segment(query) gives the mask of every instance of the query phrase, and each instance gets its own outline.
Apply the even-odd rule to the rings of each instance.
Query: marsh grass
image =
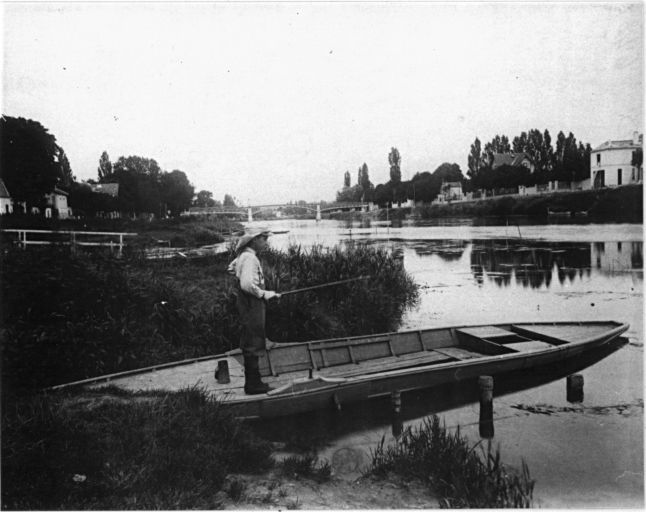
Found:
[[[305,454],[303,455],[296,455],[288,457],[282,460],[279,465],[280,470],[285,476],[294,477],[300,477],[313,480],[318,483],[328,482],[331,478],[331,465],[326,461],[320,462],[315,454]]]
[[[1,310],[3,325],[2,381],[3,393],[35,389],[114,372],[217,353],[237,347],[240,331],[234,293],[234,279],[226,273],[230,253],[195,261],[152,261],[131,257],[117,259],[104,254],[71,254],[66,247],[28,249],[9,248],[0,255],[3,272]],[[276,341],[300,341],[337,336],[346,336],[395,330],[405,309],[416,301],[417,287],[395,259],[385,251],[363,246],[351,246],[344,250],[315,248],[308,252],[293,246],[286,252],[270,251],[265,258],[268,287],[283,291],[367,274],[374,276],[369,280],[289,297],[268,303],[268,336]]]
[[[492,453],[470,445],[467,439],[461,436],[459,429],[452,434],[440,425],[439,417],[433,416],[415,429],[408,427],[392,445],[384,447],[384,438],[372,453],[371,467],[368,471],[373,475],[383,477],[392,472],[408,477],[416,478],[427,483],[431,489],[439,494],[441,506],[445,508],[528,508],[532,506],[534,482],[530,477],[528,468],[523,461],[520,473],[511,470],[501,462],[499,451]]]
[[[162,508],[166,509],[213,508],[216,491],[221,489],[229,472],[260,472],[273,466],[270,444],[256,437],[199,389],[187,389],[177,393],[162,394],[147,400],[111,400],[77,401],[71,394],[39,395],[19,400],[3,411],[2,492],[3,509],[87,509]]]

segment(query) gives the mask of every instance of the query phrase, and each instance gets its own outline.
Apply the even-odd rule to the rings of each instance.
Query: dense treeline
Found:
[[[337,201],[355,202],[360,201],[373,201],[382,206],[405,202],[410,199],[416,201],[431,202],[440,194],[443,183],[460,182],[465,191],[501,189],[513,189],[521,185],[530,186],[556,181],[579,181],[590,177],[590,162],[591,146],[578,141],[571,132],[566,136],[561,130],[557,135],[555,147],[552,146],[552,139],[548,130],[531,129],[511,139],[505,135],[497,135],[484,145],[477,137],[469,150],[467,177],[464,176],[458,164],[444,162],[432,173],[418,171],[410,181],[401,181],[401,153],[393,147],[388,155],[390,178],[388,182],[374,186],[368,180],[368,169],[366,163],[360,168],[357,185],[351,187],[350,172],[345,172],[343,189],[337,193]],[[525,153],[531,162],[531,168],[522,165],[496,164],[494,154],[516,154]],[[640,162],[641,152],[634,159]]]
[[[530,186],[555,181],[579,181],[590,177],[590,156],[592,149],[590,144],[579,143],[571,132],[566,136],[561,130],[557,136],[555,147],[552,146],[552,139],[548,130],[531,129],[527,132],[523,132],[509,143],[509,137],[497,135],[483,146],[480,140],[476,138],[470,149],[467,174],[470,179],[470,189],[488,189],[512,187],[520,185]],[[533,172],[525,172],[518,166],[500,166],[506,169],[494,168],[494,156],[495,154],[526,153],[534,167]]]
[[[92,216],[99,212],[117,211],[134,215],[149,213],[164,217],[168,215],[176,216],[192,204],[194,189],[182,170],[163,171],[155,160],[136,156],[120,157],[113,166],[106,151],[100,156],[98,170],[98,184],[119,183],[118,197],[93,191],[91,185],[78,182],[74,176],[67,156],[52,134],[38,122],[20,117],[3,116],[0,120],[0,175],[14,201],[16,211],[21,210],[20,203],[24,203],[28,212],[33,206],[42,210],[45,206],[45,196],[53,191],[55,187],[69,193],[68,205],[77,213]]]

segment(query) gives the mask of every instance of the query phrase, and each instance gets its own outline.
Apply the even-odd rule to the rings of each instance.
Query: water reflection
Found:
[[[591,248],[591,266],[592,266],[606,273],[630,271],[643,269],[643,242],[594,242]]]
[[[464,240],[447,240],[407,241],[406,245],[412,248],[417,256],[423,257],[433,255],[447,262],[456,261],[467,255],[470,261],[471,271],[477,283],[483,283],[485,279],[502,287],[509,286],[512,282],[534,289],[544,287],[549,288],[554,279],[561,284],[590,276],[592,269],[603,273],[634,272],[643,279],[643,242],[556,242],[516,239],[474,239],[470,241]]]

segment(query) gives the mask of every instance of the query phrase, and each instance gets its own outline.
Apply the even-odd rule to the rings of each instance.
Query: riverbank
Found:
[[[400,221],[410,219],[427,220],[450,217],[463,218],[525,216],[545,221],[554,213],[561,218],[584,218],[590,222],[605,223],[613,222],[630,223],[643,223],[643,185],[625,185],[619,187],[523,196],[515,195],[493,197],[469,201],[461,201],[423,206],[382,209],[366,212],[339,212],[331,215],[332,219],[358,222],[374,220],[385,221]]]
[[[457,202],[420,207],[412,209],[411,214],[422,219],[430,219],[440,217],[471,217],[524,215],[540,218],[548,218],[551,212],[573,217],[584,216],[592,222],[624,222],[635,223],[643,221],[643,185],[626,185],[620,187],[556,193],[527,196],[504,196],[465,202]],[[397,210],[390,210],[391,219],[398,216]]]

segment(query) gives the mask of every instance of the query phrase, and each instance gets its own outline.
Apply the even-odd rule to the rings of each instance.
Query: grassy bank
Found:
[[[2,406],[2,510],[65,509],[69,510],[172,509],[218,509],[227,492],[235,494],[235,489],[224,484],[229,473],[259,473],[273,466],[270,444],[251,434],[245,426],[231,417],[200,390],[193,389],[152,399],[100,399],[87,396],[83,399],[66,394],[26,397]]]
[[[240,333],[235,305],[234,279],[225,272],[232,254],[223,254],[198,260],[164,260],[156,262],[135,258],[116,259],[100,254],[71,255],[66,247],[29,249],[7,248],[0,257],[3,273],[2,287],[3,391],[31,390],[87,377],[182,359],[218,353],[236,347]],[[416,299],[416,285],[395,259],[383,250],[353,245],[346,248],[304,250],[294,246],[286,252],[271,251],[267,254],[265,270],[269,287],[283,291],[361,275],[372,275],[371,279],[289,297],[268,304],[268,335],[275,341],[299,341],[334,336],[346,336],[396,330],[404,310]]]
[[[643,222],[643,185],[627,185],[622,187],[547,194],[531,196],[508,196],[468,202],[460,202],[416,208],[415,212],[425,219],[441,217],[470,217],[524,215],[544,218],[548,216],[548,209],[554,211],[563,210],[573,212],[586,212],[589,219],[596,222]]]
[[[385,477],[391,472],[410,478],[420,479],[428,484],[440,497],[440,504],[445,508],[531,508],[534,483],[524,462],[520,475],[501,464],[499,453],[479,453],[477,447],[472,447],[466,439],[460,435],[459,429],[453,435],[442,427],[438,416],[434,416],[415,429],[407,428],[392,446],[384,447],[383,441],[373,453],[370,474]]]

